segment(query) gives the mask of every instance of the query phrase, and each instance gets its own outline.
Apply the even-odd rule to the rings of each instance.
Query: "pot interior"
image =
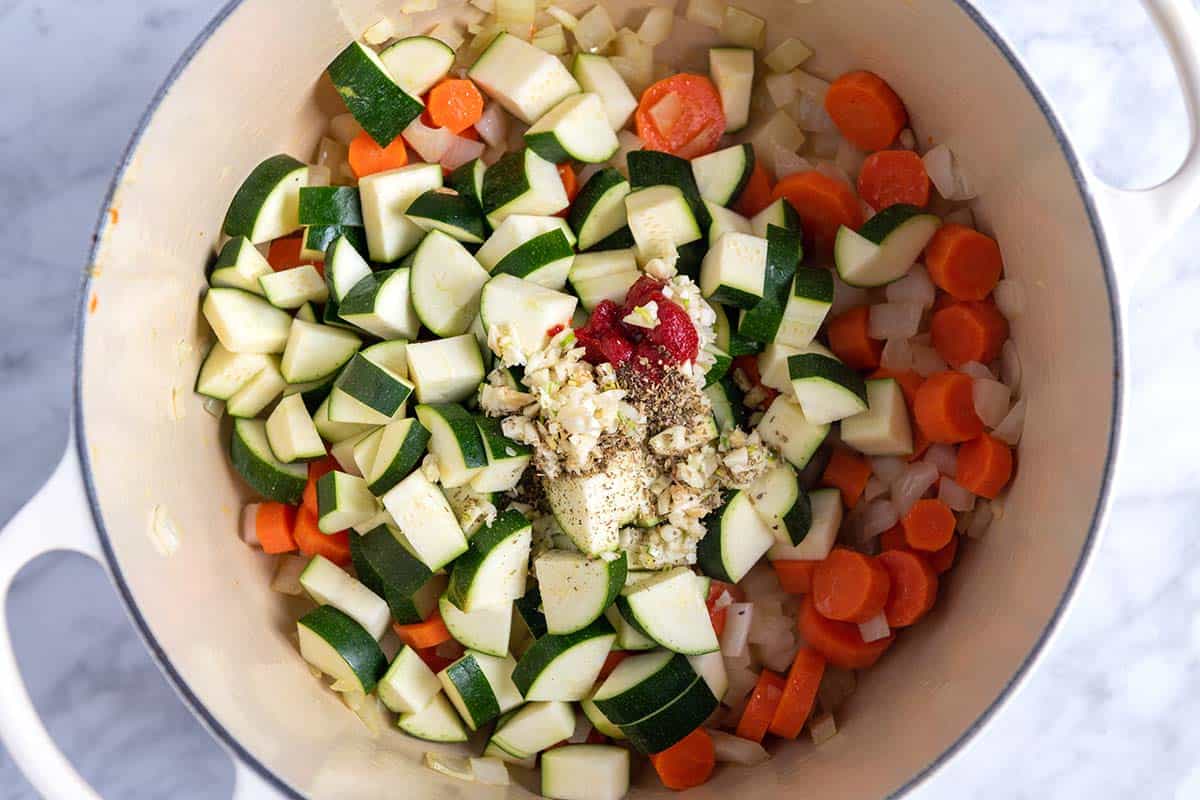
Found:
[[[332,693],[322,690],[297,654],[294,629],[300,608],[268,588],[274,561],[248,549],[236,536],[245,493],[227,462],[228,422],[213,419],[190,390],[209,341],[198,303],[227,203],[244,175],[266,155],[283,151],[309,161],[333,106],[321,72],[337,51],[382,15],[372,0],[311,1],[280,6],[270,0],[246,0],[226,17],[167,91],[132,155],[112,201],[120,220],[104,229],[92,270],[83,346],[81,428],[103,529],[141,621],[177,678],[220,730],[285,783],[304,795],[347,800],[391,796],[400,785],[408,797],[453,797],[483,791],[420,767],[421,754],[435,747],[390,730],[375,739]],[[955,0],[844,0],[798,4],[782,0],[744,0],[739,4],[768,20],[768,48],[793,35],[817,51],[805,68],[828,79],[851,67],[877,70],[905,99],[921,142],[948,142],[980,190],[974,207],[979,224],[1002,242],[1008,274],[1024,282],[1028,309],[1013,327],[1023,363],[1028,419],[1013,488],[987,538],[967,543],[929,621],[903,634],[887,658],[865,676],[838,721],[840,734],[818,749],[805,742],[774,746],[775,758],[752,771],[728,768],[695,794],[699,800],[737,790],[741,797],[880,797],[898,790],[956,745],[1008,687],[1052,622],[1086,552],[1106,478],[1116,394],[1115,324],[1103,260],[1083,196],[1057,133],[1005,55]],[[714,32],[677,19],[675,33],[656,59],[703,71]],[[621,0],[606,3],[618,23],[637,25],[646,9]],[[178,544],[168,556],[155,541],[155,520],[172,522]],[[645,770],[635,777],[644,794],[667,794]]]

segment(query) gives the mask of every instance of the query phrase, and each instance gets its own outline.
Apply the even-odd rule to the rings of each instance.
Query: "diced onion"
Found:
[[[363,39],[367,44],[376,46],[382,44],[392,37],[394,30],[394,26],[391,20],[385,17],[380,19],[365,30],[363,34]]]
[[[770,758],[769,753],[757,742],[739,737],[719,730],[708,730],[713,742],[716,761],[751,766],[762,763]]]
[[[468,759],[431,752],[426,752],[424,757],[425,765],[436,772],[465,781],[474,781],[474,774],[472,766]]]
[[[879,340],[906,339],[918,333],[923,312],[922,306],[914,303],[889,303],[870,306],[868,332],[870,338]]]
[[[888,499],[881,498],[870,501],[865,507],[861,521],[863,538],[873,538],[896,525],[899,521],[899,516],[895,505]]]
[[[940,144],[930,149],[922,158],[930,179],[942,197],[950,201],[964,201],[974,198],[976,194],[967,178],[957,167],[953,153],[946,145]]]
[[[715,30],[720,28],[723,20],[725,4],[722,0],[688,0],[685,16],[688,20]]]
[[[726,626],[720,637],[721,651],[724,656],[737,656],[745,653],[753,617],[754,608],[752,603],[733,603],[729,607],[726,619]]]
[[[218,419],[222,418],[225,408],[225,402],[214,398],[206,398],[202,406],[205,412]]]
[[[833,161],[847,174],[856,178],[866,157],[866,153],[859,150],[843,138],[839,144],[839,149]]]
[[[948,366],[942,358],[933,347],[911,340],[910,345],[913,356],[913,369],[923,377],[948,370]]]
[[[808,140],[813,156],[823,159],[831,159],[835,157],[841,140],[840,134],[836,131],[815,131],[808,136]]]
[[[957,370],[975,379],[993,379],[996,377],[987,366],[975,361],[970,361],[961,365]]]
[[[888,484],[883,481],[876,475],[872,475],[868,480],[864,489],[862,499],[868,503],[873,500],[880,497],[889,491]]]
[[[449,22],[442,22],[432,29],[427,35],[442,42],[455,51],[459,49],[465,40],[465,38],[457,26]]]
[[[1019,442],[1022,435],[1025,421],[1027,403],[1025,398],[1021,398],[1014,404],[1005,417],[992,431],[993,436],[1011,446],[1015,446]]]
[[[403,0],[400,4],[400,11],[404,14],[413,14],[435,10],[438,4],[437,0]]]
[[[1010,395],[1008,387],[998,381],[985,378],[976,378],[973,384],[973,392],[975,412],[987,428],[994,428],[1004,419],[1010,409]]]
[[[578,23],[578,18],[570,12],[555,5],[551,5],[546,9],[547,13],[566,29],[570,31],[574,30]]]
[[[771,157],[773,146],[778,146],[790,151],[795,152],[804,144],[805,136],[786,111],[778,110],[751,138],[751,142],[755,150],[756,156],[766,161]]]
[[[1013,320],[1021,316],[1024,312],[1026,306],[1024,287],[1019,281],[1007,278],[999,281],[994,290],[994,297],[997,309],[1009,320]]]
[[[1014,394],[1018,392],[1021,384],[1022,373],[1021,364],[1016,343],[1011,339],[1007,339],[1002,347],[1000,361],[1000,378],[1007,385]]]
[[[601,5],[597,5],[580,18],[573,32],[577,43],[581,50],[592,53],[598,52],[605,48],[617,34],[607,10]]]
[[[884,614],[881,612],[865,623],[858,624],[860,635],[865,643],[869,643],[887,638],[891,632]]]
[[[816,170],[820,173],[828,177],[841,182],[854,189],[854,182],[853,178],[849,172],[837,163],[836,158],[834,161],[824,160],[820,160],[816,162]]]
[[[724,701],[728,705],[735,707],[740,703],[744,702],[747,696],[752,690],[757,680],[757,673],[747,666],[727,667],[727,674],[729,685]]]
[[[309,563],[309,559],[296,555],[286,554],[279,557],[276,568],[270,587],[272,591],[291,596],[301,596],[304,591],[299,581],[299,577]]]
[[[899,143],[902,148],[910,151],[915,150],[917,144],[915,135],[911,128],[905,128],[901,133],[899,137]]]
[[[777,600],[781,601],[788,596],[783,590],[775,571],[767,562],[760,562],[743,577],[738,586],[744,591],[747,598],[753,602]],[[768,606],[769,611],[774,607]]]
[[[890,370],[905,371],[912,369],[913,357],[911,346],[906,338],[895,338],[886,340],[881,357],[881,365],[885,368]]]
[[[923,458],[924,461],[933,465],[937,468],[940,474],[948,476],[955,476],[957,469],[957,451],[953,445],[936,443],[929,446]]]
[[[314,163],[332,169],[347,159],[348,153],[348,147],[340,142],[324,135],[319,143]]]
[[[834,737],[838,731],[832,713],[825,712],[811,719],[808,725],[811,737],[815,745],[820,745]]]
[[[811,162],[794,152],[776,144],[771,146],[771,154],[775,175],[778,180],[795,173],[812,170],[813,166]]]
[[[833,275],[834,285],[834,299],[829,312],[830,317],[836,316],[844,311],[854,307],[866,304],[870,298],[870,292],[866,289],[849,285],[842,281],[835,271]]]
[[[906,460],[893,456],[877,456],[870,459],[873,474],[885,483],[890,485],[903,473],[907,465]]]
[[[763,47],[765,39],[765,20],[733,5],[725,7],[720,28],[722,37],[727,43],[735,46],[753,49],[759,49]]]
[[[796,86],[792,74],[787,73],[781,74],[769,74],[765,80],[765,87],[773,103],[775,108],[782,108],[792,102],[797,96]]]
[[[797,95],[792,109],[797,123],[803,130],[814,132],[834,132],[837,128],[825,109],[825,99],[830,83],[802,70],[795,70],[791,75]]]
[[[911,268],[905,276],[894,282],[887,285],[885,289],[885,295],[887,300],[892,303],[913,303],[924,309],[932,307],[936,297],[936,290],[924,266],[918,264]]]
[[[794,658],[797,649],[792,631],[792,624],[789,624],[784,632],[783,637],[770,645],[760,645],[762,663],[771,670],[782,673],[787,672]]]
[[[966,530],[966,534],[969,538],[978,539],[983,537],[987,532],[994,517],[991,504],[986,500],[979,503],[972,513],[969,524]]]
[[[507,141],[508,135],[508,116],[498,104],[493,102],[488,104],[480,118],[475,124],[475,128],[484,142],[493,147],[504,145]]]
[[[787,38],[765,56],[764,61],[770,70],[777,73],[784,73],[789,72],[807,60],[813,55],[813,51],[805,43],[793,38]]]
[[[497,23],[501,26],[518,28],[527,32],[534,22],[536,14],[536,0],[496,0],[495,4],[496,8],[495,13]]]
[[[352,710],[368,730],[373,738],[378,738],[390,725],[388,714],[381,701],[376,695],[367,695],[357,702],[357,707]]]
[[[430,163],[438,162],[457,137],[450,130],[443,128],[432,128],[425,125],[418,116],[403,132],[403,137],[420,156],[423,161]]]
[[[648,112],[659,131],[666,135],[673,129],[683,112],[683,103],[679,95],[674,92],[669,92],[650,108]]]
[[[653,46],[663,43],[670,38],[673,27],[674,14],[671,9],[663,7],[652,7],[647,13],[637,31],[638,37],[647,44]]]
[[[555,24],[539,30],[532,41],[535,47],[553,55],[561,55],[566,53],[568,48],[563,27],[559,24]]]
[[[349,146],[362,130],[361,126],[350,113],[343,113],[332,118],[329,124],[330,136],[344,145]]]
[[[506,763],[502,759],[491,757],[470,757],[469,762],[474,778],[477,782],[486,785],[505,786],[510,785],[510,777]]]
[[[495,10],[495,0],[470,0],[470,5],[471,5],[488,15],[493,14]]]
[[[938,469],[933,465],[923,461],[919,461],[906,466],[904,472],[891,484],[891,492],[892,500],[898,513],[902,516],[907,513],[914,503],[924,495],[934,484],[938,480],[939,474]]]
[[[716,600],[713,606],[714,611],[719,611],[731,605],[733,601],[732,595],[727,590],[723,590]]]
[[[942,477],[939,482],[938,499],[942,501],[953,511],[969,511],[973,509],[975,502],[975,495],[949,477]]]
[[[483,153],[485,146],[483,142],[456,135],[450,145],[439,159],[439,163],[447,169],[453,170],[472,160],[480,157]]]
[[[257,516],[261,504],[257,503],[246,504],[241,514],[240,529],[240,535],[243,542],[253,547],[261,547],[257,532]]]

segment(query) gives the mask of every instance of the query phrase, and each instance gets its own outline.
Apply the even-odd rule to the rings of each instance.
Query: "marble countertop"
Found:
[[[1025,798],[1200,798],[1200,545],[1195,522],[1200,506],[1200,464],[1189,390],[1195,383],[1173,366],[1200,362],[1200,329],[1191,300],[1200,301],[1200,274],[1193,262],[1200,235],[1200,216],[1192,220],[1130,292],[1127,334],[1132,355],[1126,422],[1128,443],[1107,533],[1062,632],[1027,685],[961,755],[912,796],[921,800]],[[129,134],[171,63],[225,0],[127,0],[102,4],[81,0],[0,0],[0,73],[9,77],[0,129],[0,240],[10,242],[0,264],[0,435],[0,521],[7,519],[42,482],[63,450],[67,429],[74,300],[97,210]],[[226,798],[234,775],[226,756],[183,707],[148,657],[100,568],[81,557],[54,554],[38,561],[21,574],[10,602],[10,621],[27,681],[51,731],[87,779],[107,798]],[[1186,120],[1166,54],[1138,3],[1083,0],[975,0],[1022,54],[1065,120],[1078,146],[1104,177],[1122,185],[1144,185],[1169,173],[1186,148]],[[22,800],[36,796],[0,748],[0,800]],[[1170,362],[1159,355],[1164,340],[1173,344]]]

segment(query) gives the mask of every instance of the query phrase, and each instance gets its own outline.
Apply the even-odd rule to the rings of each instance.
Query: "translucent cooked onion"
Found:
[[[790,631],[793,623],[789,623],[781,638],[769,645],[758,645],[761,655],[761,661],[767,668],[780,673],[786,673],[794,659],[796,648],[794,636]]]
[[[240,522],[240,537],[246,544],[255,547],[261,547],[257,532],[257,515],[261,504],[257,503],[252,503],[246,505],[243,509]]]
[[[762,763],[769,759],[770,755],[759,743],[717,730],[708,730],[713,742],[716,761],[751,766]]]
[[[670,37],[673,26],[674,15],[671,9],[663,7],[654,7],[648,11],[637,32],[639,38],[648,45],[654,46],[667,41]]]
[[[975,495],[949,477],[944,476],[939,480],[938,498],[954,511],[971,511],[975,504]]]
[[[837,165],[847,174],[856,178],[866,157],[865,153],[859,150],[843,138],[839,144],[839,148],[834,160]]]
[[[993,379],[996,377],[989,368],[979,362],[973,361],[962,364],[957,370],[976,379]]]
[[[754,613],[754,607],[752,603],[733,603],[729,607],[726,619],[726,626],[720,637],[720,648],[723,655],[728,656],[737,656],[745,653]]]
[[[891,302],[871,306],[869,316],[868,334],[870,338],[879,340],[906,339],[916,335],[919,329],[923,308],[919,305],[912,303],[896,303]]]
[[[759,562],[739,583],[740,588],[745,592],[745,596],[751,601],[757,602],[761,600],[781,600],[786,597],[778,578],[777,572],[765,562]]]
[[[826,160],[820,160],[814,163],[816,171],[828,177],[841,182],[854,189],[854,178],[857,174],[857,168],[853,172],[842,165],[836,159],[832,161]]]
[[[834,284],[834,299],[829,314],[831,318],[853,307],[866,304],[870,297],[869,291],[863,288],[851,286],[843,282],[835,272],[833,276]]]
[[[945,144],[940,144],[928,151],[922,158],[930,179],[942,197],[950,201],[963,201],[971,199],[976,196],[970,182],[958,167],[952,152]]]
[[[916,149],[917,143],[915,134],[911,128],[905,128],[901,133],[898,140],[900,145],[903,149],[912,151]]]
[[[1022,373],[1021,364],[1016,344],[1012,339],[1007,339],[1003,345],[1000,360],[1000,378],[1015,395],[1018,391],[1021,383]]]
[[[817,158],[830,159],[835,158],[841,139],[840,134],[836,130],[832,131],[825,131],[813,132],[807,136],[812,155]]]
[[[904,277],[887,285],[885,289],[885,296],[889,303],[913,303],[924,309],[931,307],[935,300],[936,290],[924,266],[919,264],[912,267]]]
[[[404,131],[402,136],[420,156],[423,161],[430,163],[439,162],[456,137],[452,132],[444,128],[432,128],[424,124],[418,116]]]
[[[361,126],[349,112],[332,117],[329,124],[330,137],[344,145],[349,146],[362,130]]]
[[[928,448],[923,458],[925,462],[932,464],[937,468],[940,474],[948,476],[955,476],[957,469],[957,451],[953,445],[938,443],[934,443]]]
[[[877,456],[870,459],[873,474],[885,483],[890,485],[903,473],[907,465],[906,460],[893,456]]]
[[[304,591],[299,581],[299,577],[309,563],[308,559],[301,556],[284,554],[278,558],[276,570],[269,588],[273,591],[291,596],[300,596]]]
[[[948,366],[934,348],[926,344],[921,344],[915,341],[910,341],[910,345],[913,355],[913,369],[923,377],[947,370]]]
[[[992,431],[993,436],[1011,446],[1015,446],[1019,442],[1022,435],[1025,421],[1027,404],[1025,398],[1021,398],[1014,404],[1005,417]]]
[[[939,477],[939,471],[935,466],[923,461],[907,465],[904,472],[892,483],[891,490],[892,501],[898,513],[902,516],[907,513],[914,503],[919,499],[932,487]]]
[[[474,126],[484,142],[493,147],[499,147],[505,145],[508,139],[508,116],[498,103],[488,103],[481,117]]]
[[[860,635],[864,642],[868,643],[888,638],[891,632],[886,619],[886,616],[881,612],[871,619],[864,623],[858,625]]]
[[[510,777],[506,763],[499,758],[487,757],[470,757],[469,761],[475,781],[483,785],[505,786],[510,785]]]
[[[795,82],[791,73],[771,74],[764,79],[765,87],[773,103],[775,108],[782,108],[793,102],[797,96],[797,92]]]
[[[966,534],[969,538],[978,539],[983,537],[987,532],[994,517],[993,511],[990,502],[984,500],[978,504],[972,513],[969,524],[966,529]]]
[[[868,503],[886,494],[889,490],[888,484],[879,479],[878,476],[872,475],[868,480],[863,493],[862,499]]]
[[[659,131],[667,135],[674,127],[683,113],[683,104],[679,95],[674,92],[670,92],[659,100],[648,112]]]
[[[483,153],[485,146],[483,142],[470,139],[460,136],[456,136],[439,160],[440,165],[449,170],[453,170],[472,160],[480,157]]]
[[[813,164],[802,156],[777,144],[771,144],[771,153],[774,170],[777,179],[781,179],[786,176],[800,172],[813,170]]]
[[[798,126],[803,130],[815,133],[836,131],[836,127],[825,109],[825,100],[830,84],[823,80],[802,70],[796,70],[791,73],[796,94],[790,110]]]
[[[881,365],[888,370],[905,371],[912,369],[913,359],[912,349],[907,338],[894,338],[886,340],[881,357]]]
[[[881,498],[870,501],[865,507],[861,521],[863,537],[868,539],[879,535],[891,528],[899,522],[899,517],[895,505],[888,499]]]
[[[1010,395],[1008,387],[999,381],[983,378],[976,378],[973,384],[974,405],[976,413],[985,426],[992,428],[996,427],[1007,415],[1010,405]]]
[[[811,737],[815,745],[820,745],[834,737],[838,731],[832,713],[825,712],[812,718],[808,724]]]
[[[1000,281],[994,289],[994,297],[997,309],[1009,320],[1013,320],[1019,317],[1024,313],[1026,302],[1023,284],[1013,279],[1007,278]]]
[[[596,5],[578,20],[573,32],[577,43],[580,49],[590,53],[595,53],[605,48],[617,34],[607,10],[601,5]]]
[[[724,701],[727,705],[734,706],[743,701],[752,690],[757,680],[757,673],[746,665],[733,668],[727,668],[727,674],[729,685]]]

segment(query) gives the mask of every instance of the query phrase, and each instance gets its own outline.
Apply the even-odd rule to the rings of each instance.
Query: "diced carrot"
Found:
[[[614,650],[609,653],[605,660],[597,677],[597,681],[602,681],[615,670],[618,665],[628,657],[630,653],[626,651]]]
[[[811,596],[818,611],[827,618],[845,622],[865,623],[879,614],[887,601],[890,587],[888,572],[874,557],[842,547],[836,547],[816,568],[813,575]]]
[[[303,243],[303,232],[299,232],[272,240],[268,249],[267,261],[274,271],[278,272],[293,268],[309,262],[302,259],[301,254]]]
[[[1011,478],[1013,467],[1012,451],[1008,445],[986,432],[979,436],[962,444],[959,448],[955,481],[973,493],[993,500],[1007,484]]]
[[[908,408],[911,415],[915,402],[916,394],[924,379],[920,374],[913,370],[895,370],[881,367],[873,372],[870,376],[871,379],[880,379],[891,378],[897,381],[904,396]]]
[[[843,75],[833,82],[826,93],[825,108],[842,135],[858,149],[870,152],[884,149],[894,142],[907,123],[908,117],[903,103],[894,91],[882,78],[868,71],[855,71]]]
[[[937,574],[942,574],[946,572],[953,566],[955,559],[959,541],[959,535],[952,536],[949,543],[939,550],[929,553],[924,554],[931,565]]]
[[[872,472],[871,464],[866,459],[856,455],[846,448],[837,447],[833,449],[832,455],[821,477],[821,485],[840,489],[843,502],[847,508],[853,508],[861,497]]]
[[[772,199],[786,198],[800,217],[806,246],[823,255],[830,255],[838,230],[843,225],[856,230],[862,225],[863,219],[861,205],[853,190],[842,181],[811,169],[783,177],[772,190]]]
[[[901,520],[906,544],[912,549],[927,552],[934,552],[946,546],[954,536],[956,520],[952,511],[945,502],[935,499],[918,499]]]
[[[734,210],[746,217],[751,217],[757,214],[769,206],[773,199],[771,181],[766,169],[760,161],[756,161],[749,180],[734,204]]]
[[[574,170],[569,163],[558,164],[557,169],[569,203],[573,202],[579,190],[577,177]]]
[[[436,647],[452,638],[450,633],[446,627],[439,611],[435,610],[429,618],[421,622],[408,624],[393,623],[393,629],[399,637],[401,641],[417,650],[421,650]]]
[[[927,245],[925,252],[925,262],[932,282],[958,300],[982,300],[995,288],[1001,276],[1003,264],[1000,248],[996,240],[972,228],[957,223],[949,223],[940,228]]]
[[[338,468],[337,461],[329,455],[308,463],[308,478],[303,497],[302,504],[311,514],[315,515],[319,513],[316,488],[317,481],[326,474]]]
[[[813,708],[819,687],[825,671],[826,659],[818,652],[808,647],[801,647],[796,654],[789,671],[781,700],[769,727],[771,733],[784,738],[795,739],[800,733]]]
[[[725,116],[719,94],[711,81],[703,75],[680,73],[656,82],[643,92],[635,116],[636,130],[646,149],[667,152],[689,159],[709,153],[716,149],[725,128]],[[651,111],[665,98],[674,93],[680,100],[680,112],[668,130],[661,130]]]
[[[955,367],[971,361],[987,364],[997,358],[1008,335],[1008,324],[1006,319],[992,304],[972,301],[954,303],[934,313],[932,317],[930,331],[933,346],[946,362]]]
[[[813,572],[820,561],[790,560],[776,560],[771,563],[784,591],[790,594],[803,595],[811,592]]]
[[[356,177],[360,179],[370,175],[406,166],[408,162],[408,155],[404,140],[398,136],[386,147],[382,147],[365,131],[361,131],[349,145],[348,162]]]
[[[704,728],[698,728],[681,740],[665,750],[650,756],[650,760],[664,785],[669,789],[682,790],[702,785],[709,779],[715,767],[715,748],[711,736]]]
[[[324,534],[318,527],[316,514],[311,512],[302,506],[297,513],[295,526],[293,533],[296,543],[303,554],[309,556],[321,555],[340,566],[345,566],[350,563],[350,552],[349,531],[343,531],[332,534]]]
[[[484,100],[482,94],[471,80],[463,78],[445,78],[430,90],[427,96],[427,110],[435,127],[445,128],[457,135],[470,128],[483,116]]]
[[[260,504],[257,511],[255,524],[257,537],[264,553],[276,554],[296,551],[297,547],[293,532],[296,516],[296,507],[277,502],[265,502]]]
[[[917,391],[913,411],[918,427],[929,440],[936,443],[957,443],[971,439],[983,432],[983,425],[974,408],[973,379],[969,376],[959,372],[947,371],[928,376]]]
[[[869,337],[869,306],[864,305],[849,309],[827,321],[827,332],[830,349],[847,365],[858,370],[874,370],[879,368],[884,343]]]
[[[857,626],[853,624],[827,619],[818,612],[810,595],[803,598],[798,618],[798,629],[808,645],[823,655],[831,665],[845,669],[862,669],[872,666],[890,646],[895,638],[894,633],[883,639],[865,643]]]
[[[907,150],[882,150],[868,156],[864,161],[858,176],[857,187],[860,196],[869,205],[878,211],[897,204],[909,204],[923,209],[928,203],[930,192],[930,180],[921,157],[915,152]]]
[[[884,611],[889,628],[897,628],[912,625],[921,619],[933,606],[937,596],[938,582],[937,574],[926,558],[908,549],[898,550],[894,549],[885,551],[879,555],[878,561],[890,576],[891,588]]]
[[[780,702],[785,686],[785,678],[765,667],[760,674],[741,718],[736,728],[736,736],[760,743],[767,732]]]
[[[907,549],[907,544],[904,538],[902,524],[898,523],[882,533],[880,537],[880,546],[884,551],[898,549]]]

